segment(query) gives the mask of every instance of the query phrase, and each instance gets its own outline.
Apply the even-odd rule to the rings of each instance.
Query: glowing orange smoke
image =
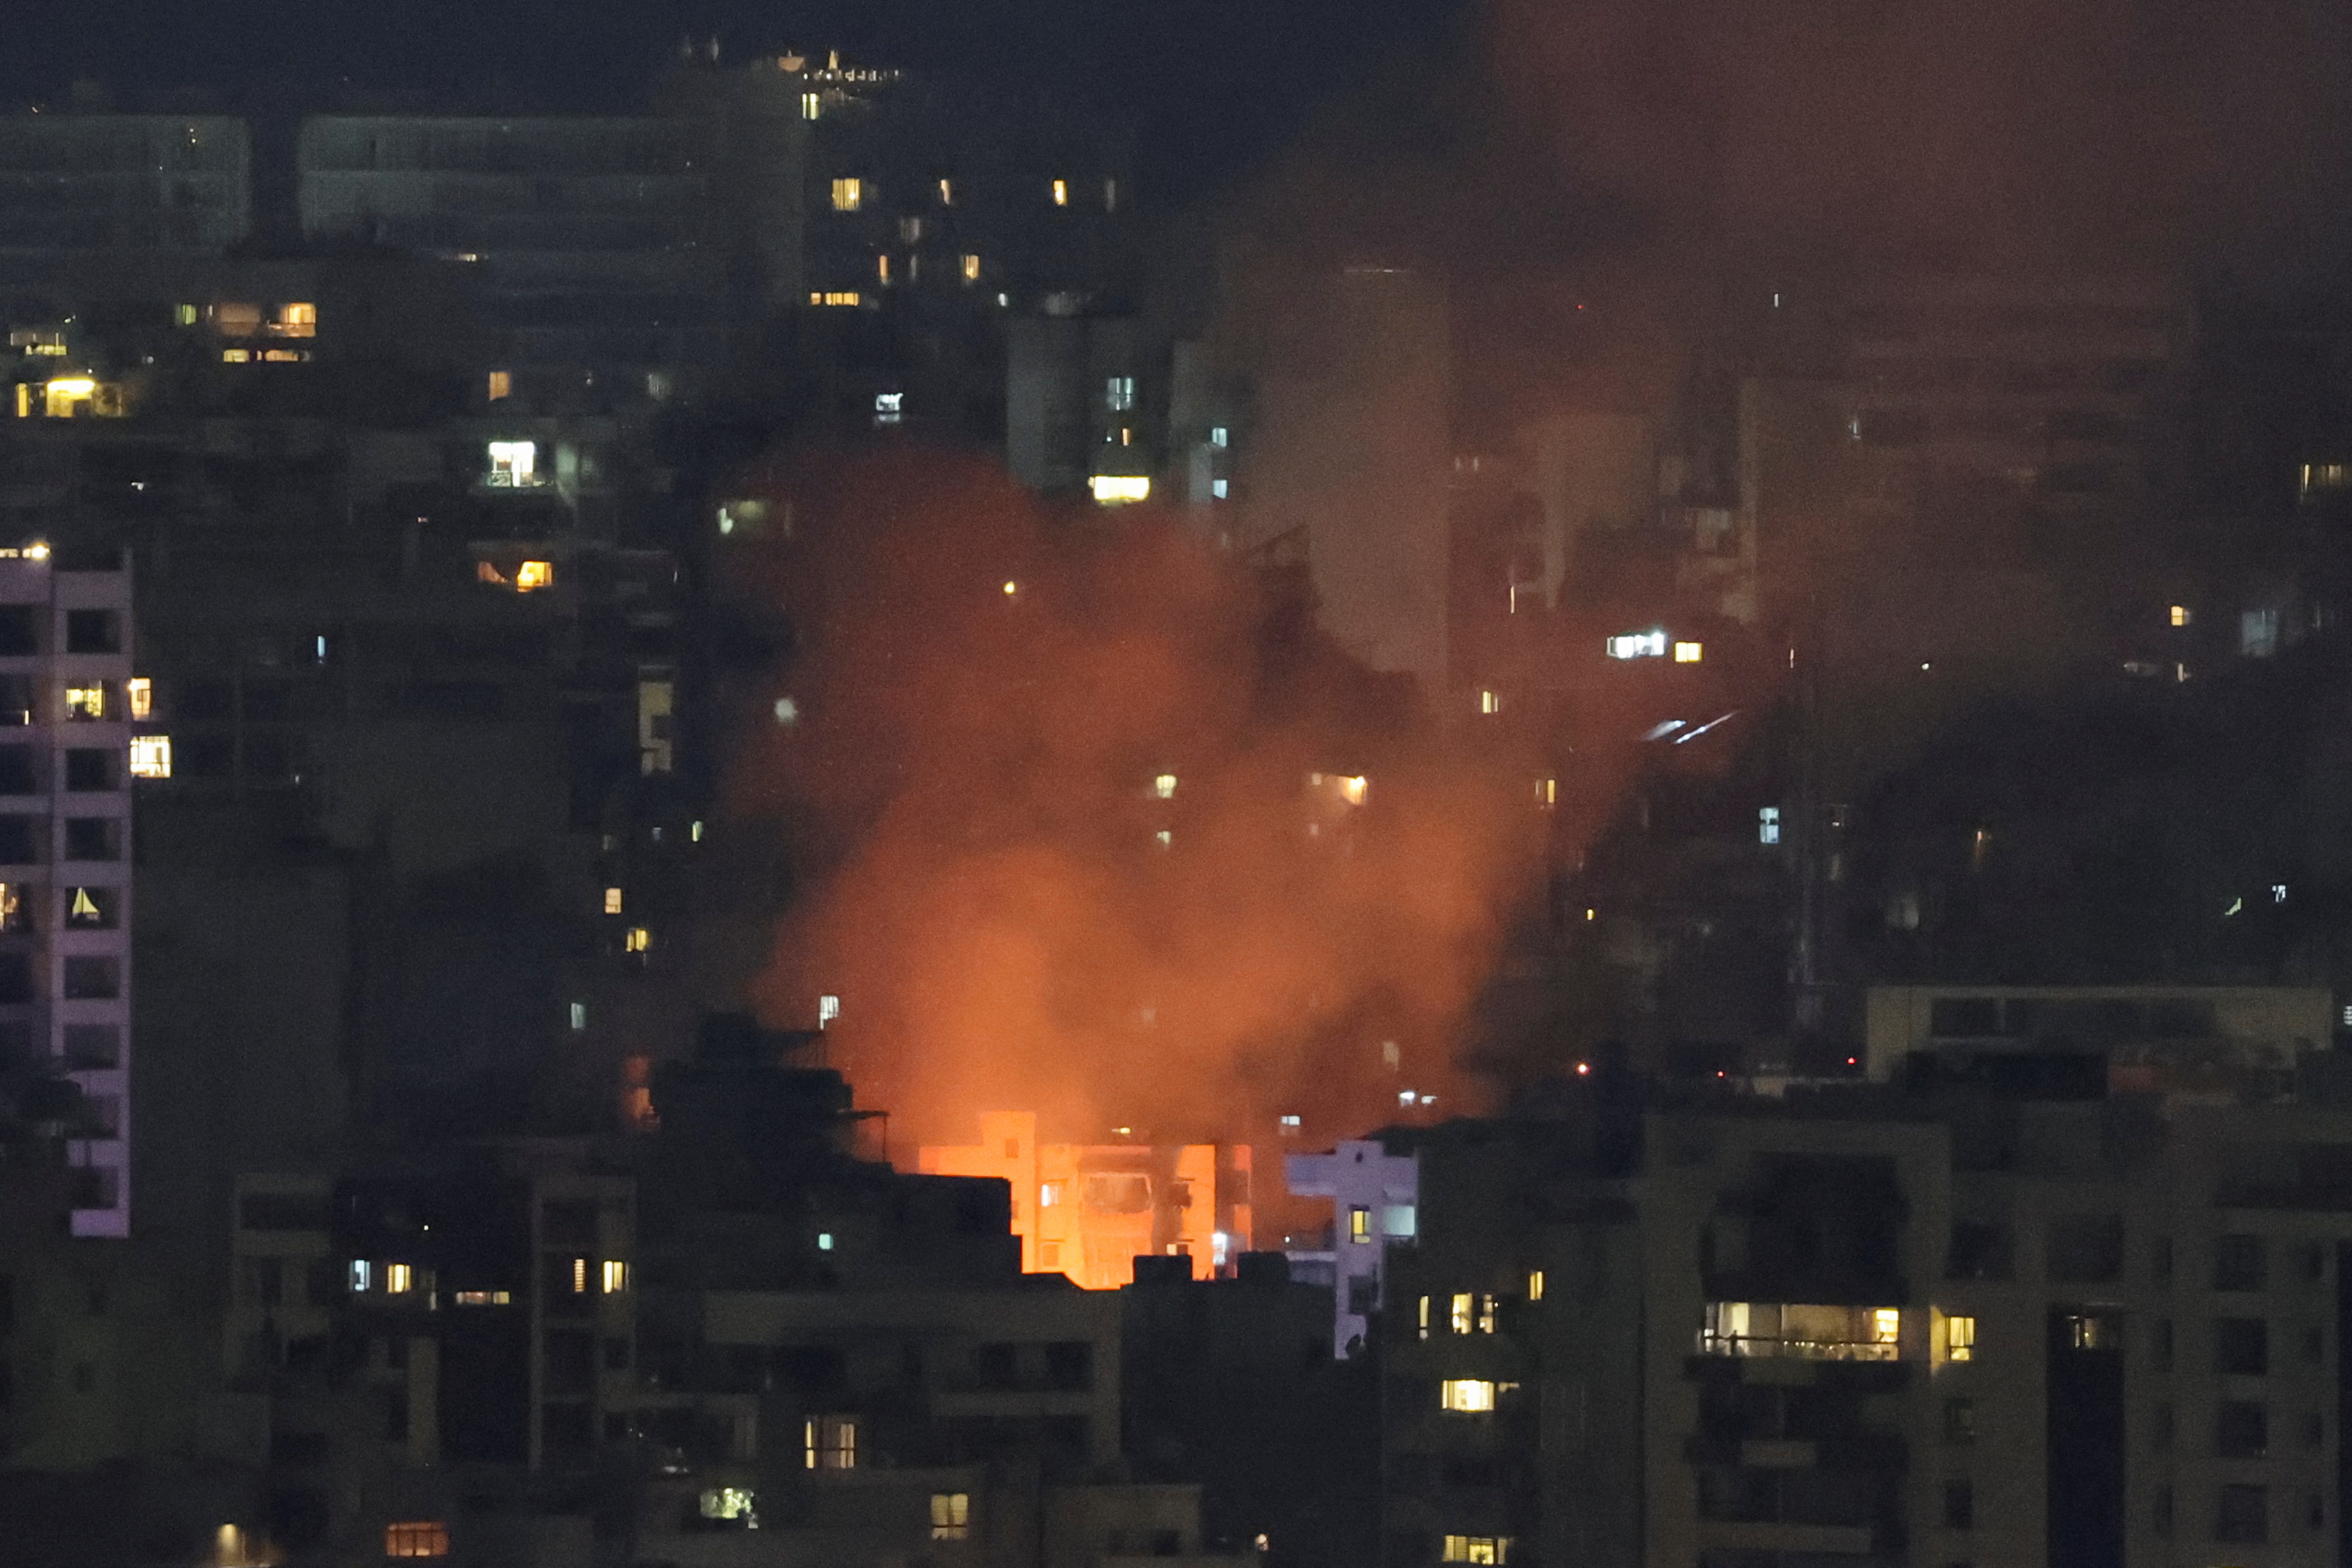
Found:
[[[1034,1108],[1047,1138],[1097,1143],[1115,1123],[1163,1142],[1248,1136],[1281,1113],[1304,1114],[1309,1132],[1358,1130],[1396,1113],[1401,1088],[1436,1096],[1439,1114],[1464,1106],[1450,1051],[1457,1021],[1489,967],[1537,821],[1517,776],[1465,766],[1399,711],[1380,683],[1303,634],[1283,635],[1256,582],[1147,507],[1055,515],[978,463],[904,455],[776,467],[761,478],[771,513],[796,519],[790,541],[763,541],[726,570],[742,593],[791,616],[799,652],[774,686],[744,698],[751,737],[734,768],[737,807],[784,820],[811,873],[753,991],[770,1024],[806,1025],[822,994],[842,998],[829,1046],[866,1103],[888,1107],[898,1142],[968,1139],[977,1114],[1003,1105]]]

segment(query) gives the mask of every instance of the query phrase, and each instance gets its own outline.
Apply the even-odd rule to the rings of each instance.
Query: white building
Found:
[[[1287,1155],[1285,1161],[1285,1181],[1292,1195],[1332,1199],[1333,1215],[1328,1249],[1288,1250],[1294,1279],[1332,1286],[1335,1300],[1334,1353],[1344,1357],[1354,1341],[1371,1343],[1368,1319],[1381,1304],[1384,1258],[1389,1245],[1412,1242],[1418,1237],[1418,1156],[1390,1154],[1379,1141],[1344,1141],[1328,1153]]]

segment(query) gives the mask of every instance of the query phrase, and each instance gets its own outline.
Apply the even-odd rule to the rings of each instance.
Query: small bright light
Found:
[[[1620,660],[1664,656],[1668,651],[1666,636],[1661,628],[1641,633],[1622,634],[1609,637],[1605,645],[1608,657]]]
[[[1138,502],[1147,500],[1150,492],[1150,480],[1146,476],[1096,475],[1091,479],[1091,494],[1097,504],[1108,505]]]
[[[44,542],[35,542],[25,546],[22,551],[23,558],[37,562],[48,560],[51,552],[50,547]]]
[[[787,695],[777,700],[773,708],[774,717],[780,724],[790,726],[795,724],[800,715],[796,701]]]
[[[172,749],[170,737],[162,735],[133,736],[130,744],[129,771],[133,777],[168,780],[172,775]]]
[[[1298,1128],[1301,1124],[1301,1117],[1296,1114],[1286,1114],[1280,1117],[1280,1125],[1289,1128]],[[2347,1009],[2347,1015],[2352,1015],[2352,1009]],[[2347,1023],[2352,1023],[2352,1017],[2347,1017]]]
[[[1589,1063],[1580,1062],[1576,1065],[1575,1070],[1578,1076],[1589,1076],[1591,1070]]]
[[[552,563],[541,561],[524,561],[518,565],[514,578],[514,585],[517,593],[528,593],[552,586],[553,581]]]
[[[575,1001],[569,1004],[569,1027],[573,1032],[583,1032],[587,1025],[587,1009],[584,1003]]]
[[[1360,775],[1339,779],[1339,792],[1343,798],[1351,805],[1361,805],[1365,800],[1368,790],[1368,778]]]
[[[492,441],[486,444],[489,468],[486,482],[494,487],[515,488],[537,485],[537,443],[530,441]]]
[[[1702,662],[1703,644],[1694,641],[1677,641],[1673,646],[1673,662],[1686,664]]]
[[[1171,773],[1160,773],[1154,778],[1153,790],[1156,797],[1163,800],[1171,798],[1176,791],[1178,781],[1177,775]]]
[[[1172,844],[1172,836],[1171,830],[1163,829],[1155,833],[1155,839],[1159,847],[1164,850],[1170,848]]]
[[[46,389],[51,395],[69,398],[85,397],[95,394],[96,381],[89,377],[66,377],[52,379],[46,384]]]
[[[1017,581],[1008,580],[1003,584],[1003,593],[1008,596],[1017,595],[1019,586]]]
[[[1501,707],[1500,694],[1491,689],[1482,689],[1480,693],[1480,712],[1489,715],[1499,713]]]
[[[820,1232],[817,1237],[817,1247],[820,1251],[830,1251],[834,1249],[835,1244],[835,1237],[831,1232]]]
[[[703,837],[704,824],[699,819],[691,823],[689,833],[690,841],[699,842]]]
[[[840,996],[833,994],[820,995],[818,1003],[818,1019],[820,1028],[839,1017],[841,1011]]]
[[[2169,606],[2169,624],[2175,627],[2185,627],[2190,624],[2192,616],[2191,609],[2184,605],[2174,605]]]
[[[2286,900],[2288,894],[2287,885],[2284,883],[2272,884],[2271,891],[2274,903],[2283,903]]]
[[[618,886],[609,886],[604,889],[603,909],[605,915],[620,915],[624,910],[624,889]]]
[[[1409,1089],[1400,1091],[1399,1098],[1400,1106],[1412,1106],[1418,1099],[1417,1092]]]

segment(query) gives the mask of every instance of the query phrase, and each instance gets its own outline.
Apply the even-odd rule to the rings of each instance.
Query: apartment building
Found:
[[[1920,1100],[1866,1090],[1811,1104],[1654,1110],[1609,1135],[1604,1118],[1441,1129],[1423,1143],[1423,1237],[1392,1257],[1384,1413],[1389,1562],[1606,1562],[1741,1568],[1790,1564],[2334,1563],[2343,1554],[2341,1263],[2352,1237],[2352,1115],[2337,1106],[2126,1098],[2022,1101],[1977,1094]]]

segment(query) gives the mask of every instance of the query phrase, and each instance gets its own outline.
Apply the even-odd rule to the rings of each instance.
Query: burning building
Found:
[[[1223,1275],[1251,1245],[1251,1148],[1245,1144],[1203,1143],[1160,1145],[1140,1142],[1101,1144],[1039,1143],[1034,1112],[1000,1111],[982,1114],[978,1144],[921,1147],[919,1168],[924,1173],[1002,1178],[1011,1184],[1013,1230],[1021,1239],[1024,1271],[1064,1273],[1087,1289],[1121,1289],[1134,1281],[1134,1259],[1140,1255],[1188,1257],[1194,1279]]]

